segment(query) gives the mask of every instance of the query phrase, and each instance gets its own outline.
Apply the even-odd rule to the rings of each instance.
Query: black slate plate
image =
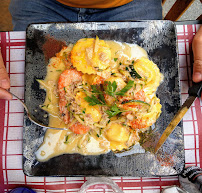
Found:
[[[42,104],[45,98],[45,91],[40,89],[36,79],[44,79],[46,75],[46,67],[49,58],[59,51],[64,44],[74,43],[81,38],[89,38],[98,35],[100,39],[109,40],[113,40],[130,43],[135,43],[141,46],[148,52],[149,58],[157,64],[164,76],[164,80],[158,89],[157,94],[161,101],[162,107],[162,113],[156,124],[157,131],[161,134],[180,106],[180,99],[177,45],[175,25],[169,21],[139,21],[135,22],[119,22],[61,23],[33,24],[29,25],[26,32],[26,57],[25,80],[25,101],[34,116],[43,123],[48,124],[48,118],[44,118],[45,112],[38,107]],[[146,151],[136,145],[132,153],[120,154],[118,156],[111,152],[105,155],[91,156],[84,156],[77,154],[67,154],[58,156],[42,163],[37,161],[34,154],[39,147],[43,140],[45,130],[31,123],[25,114],[24,120],[23,141],[23,165],[24,173],[29,176],[100,176],[160,176],[175,175],[180,173],[184,166],[184,149],[182,123],[180,124],[170,136],[156,156]]]

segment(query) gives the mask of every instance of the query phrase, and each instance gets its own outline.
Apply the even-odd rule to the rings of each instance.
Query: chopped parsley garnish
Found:
[[[114,97],[115,96],[115,92],[117,88],[117,85],[115,81],[112,83],[110,81],[106,81],[104,82],[106,86],[105,88],[105,92],[109,95]]]
[[[104,96],[104,92],[107,94],[113,97],[117,100],[115,97],[116,95],[123,96],[124,96],[125,93],[133,87],[134,83],[135,82],[130,80],[124,88],[119,91],[116,92],[117,87],[117,83],[114,81],[113,82],[107,81],[104,82],[104,91],[105,92],[101,91],[101,88],[97,85],[91,85],[92,93],[95,93],[90,96],[86,96],[84,99],[88,102],[90,106],[99,105],[106,105],[106,102]]]
[[[125,87],[121,90],[117,92],[116,91],[116,95],[121,95],[122,96],[129,90],[133,87],[134,83],[134,81],[129,80],[129,81]]]
[[[91,85],[92,93],[98,94],[98,98],[102,101],[103,104],[106,104],[105,99],[103,93],[98,85]]]
[[[102,93],[102,92],[98,87],[98,85],[91,85],[92,92],[98,94]]]
[[[134,81],[130,80],[129,81],[124,88],[119,91],[116,91],[117,87],[117,83],[115,81],[111,82],[109,81],[105,81],[103,86],[104,90],[104,91],[101,90],[101,86],[99,85],[91,85],[91,89],[93,94],[90,96],[86,96],[84,99],[88,102],[90,106],[99,105],[108,106],[109,109],[105,111],[109,117],[109,118],[113,117],[117,115],[120,115],[123,111],[118,107],[116,103],[115,103],[111,106],[106,104],[106,102],[104,96],[105,93],[115,98],[117,102],[116,96],[124,96],[125,93],[133,87],[134,83]],[[82,112],[85,113],[85,111]],[[109,121],[110,123],[110,120]]]
[[[118,59],[119,58],[114,58],[115,63]]]
[[[91,97],[88,96],[84,98],[89,104],[90,106],[99,105],[103,105],[103,104],[98,98],[97,99],[95,95],[91,95]]]
[[[107,110],[106,113],[108,114],[109,118],[110,118],[117,115],[117,114],[121,113],[121,110],[117,107],[116,103],[115,105],[111,106],[110,110]]]

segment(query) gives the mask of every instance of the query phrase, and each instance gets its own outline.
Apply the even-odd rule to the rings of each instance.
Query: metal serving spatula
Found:
[[[193,85],[193,86],[189,88],[188,92],[189,96],[181,107],[178,111],[177,113],[171,121],[163,133],[158,142],[155,148],[154,152],[155,154],[164,143],[168,137],[172,132],[181,120],[191,106],[195,100],[196,98],[201,96],[202,88],[202,82],[200,82]]]

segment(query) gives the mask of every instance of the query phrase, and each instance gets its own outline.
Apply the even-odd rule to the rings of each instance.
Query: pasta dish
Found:
[[[38,80],[41,87],[46,90],[46,98],[41,108],[49,113],[49,126],[64,128],[68,130],[59,130],[47,129],[43,143],[36,152],[36,156],[39,161],[46,161],[51,158],[58,155],[68,153],[78,153],[84,155],[96,155],[108,153],[110,150],[117,152],[128,149],[139,142],[139,132],[143,132],[156,122],[161,112],[161,106],[159,98],[156,95],[156,91],[162,79],[162,75],[159,70],[156,64],[149,60],[146,51],[137,45],[124,43],[113,41],[104,41],[97,38],[84,38],[77,41],[74,45],[70,44],[62,49],[56,56],[51,58],[47,67],[47,74],[45,80]]]

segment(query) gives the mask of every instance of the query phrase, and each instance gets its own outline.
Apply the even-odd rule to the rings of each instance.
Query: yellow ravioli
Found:
[[[111,52],[109,47],[105,42],[104,40],[99,40],[98,36],[96,39],[91,38],[87,38],[81,39],[75,44],[71,52],[71,59],[73,66],[77,68],[78,71],[89,74],[95,74],[100,71],[104,70],[109,67],[111,58]]]

